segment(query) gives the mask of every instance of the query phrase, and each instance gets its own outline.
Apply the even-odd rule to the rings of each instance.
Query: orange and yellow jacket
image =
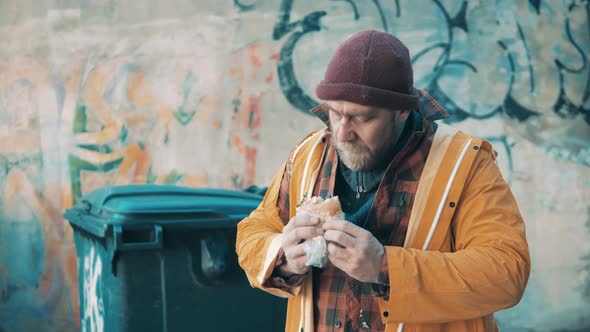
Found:
[[[491,144],[439,123],[417,190],[403,247],[385,246],[388,263],[390,292],[388,296],[379,299],[381,317],[386,326],[386,331],[498,331],[492,313],[516,305],[523,294],[530,271],[530,259],[525,234],[525,226],[512,193],[496,165],[495,156]],[[264,285],[272,273],[281,251],[282,224],[276,204],[285,165],[273,179],[260,206],[238,224],[236,249],[240,263],[253,287],[257,287],[277,296],[288,297],[286,332],[313,332],[313,309],[312,274],[308,273],[304,282],[298,286],[284,289],[268,287]],[[311,134],[297,146],[292,163],[290,194],[290,217],[295,216],[295,209],[304,192],[311,192],[310,184],[315,183],[324,149],[321,138],[329,133],[323,130]]]

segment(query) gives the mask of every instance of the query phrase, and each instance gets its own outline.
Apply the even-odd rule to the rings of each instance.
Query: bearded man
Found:
[[[362,31],[349,38],[336,51],[315,93],[322,103],[310,111],[326,124],[325,129],[308,135],[291,153],[272,181],[260,206],[239,224],[236,248],[240,264],[252,285],[278,296],[288,297],[286,331],[497,331],[493,313],[518,303],[524,291],[530,271],[530,259],[525,234],[525,226],[516,202],[495,161],[496,153],[488,142],[434,121],[449,117],[443,108],[425,92],[414,88],[411,61],[407,47],[393,35],[377,31]],[[297,206],[314,197],[339,197],[343,218],[322,220],[316,216],[298,212]],[[323,237],[327,246],[327,265],[312,268],[306,246],[312,238]]]

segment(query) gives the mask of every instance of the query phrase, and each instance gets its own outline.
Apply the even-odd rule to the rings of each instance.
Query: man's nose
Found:
[[[341,125],[339,129],[336,134],[336,139],[341,142],[349,142],[354,140],[355,138],[355,134],[353,129],[349,120],[345,118],[341,123]]]

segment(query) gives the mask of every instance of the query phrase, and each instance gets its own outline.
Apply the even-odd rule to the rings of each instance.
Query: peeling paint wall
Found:
[[[452,115],[448,122],[465,131],[489,139],[498,151],[500,168],[510,182],[526,220],[533,265],[529,286],[519,306],[496,315],[504,331],[539,331],[582,330],[590,327],[590,218],[590,1],[560,1],[342,0],[302,1],[288,0],[247,0],[221,1],[157,0],[127,1],[102,0],[0,1],[0,331],[77,331],[79,307],[75,249],[70,228],[60,215],[83,194],[106,184],[153,183],[234,188],[267,184],[291,149],[308,131],[320,128],[320,123],[302,112],[318,103],[313,92],[335,47],[356,31],[372,28],[392,32],[409,46],[414,62],[417,87],[430,91]]]

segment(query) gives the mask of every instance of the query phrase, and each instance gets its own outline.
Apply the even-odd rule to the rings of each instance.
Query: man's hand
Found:
[[[307,213],[293,217],[283,229],[283,234],[282,245],[287,263],[279,267],[281,272],[291,274],[303,274],[310,270],[311,266],[306,266],[307,257],[304,250],[303,243],[304,241],[324,234],[324,230],[319,225],[320,220],[316,217],[310,217]]]
[[[359,281],[364,282],[377,283],[382,263],[383,256],[385,252],[383,245],[368,231],[345,220],[333,220],[324,222],[323,229],[325,230],[324,237],[327,242],[328,258],[333,265],[339,268],[351,277]]]

